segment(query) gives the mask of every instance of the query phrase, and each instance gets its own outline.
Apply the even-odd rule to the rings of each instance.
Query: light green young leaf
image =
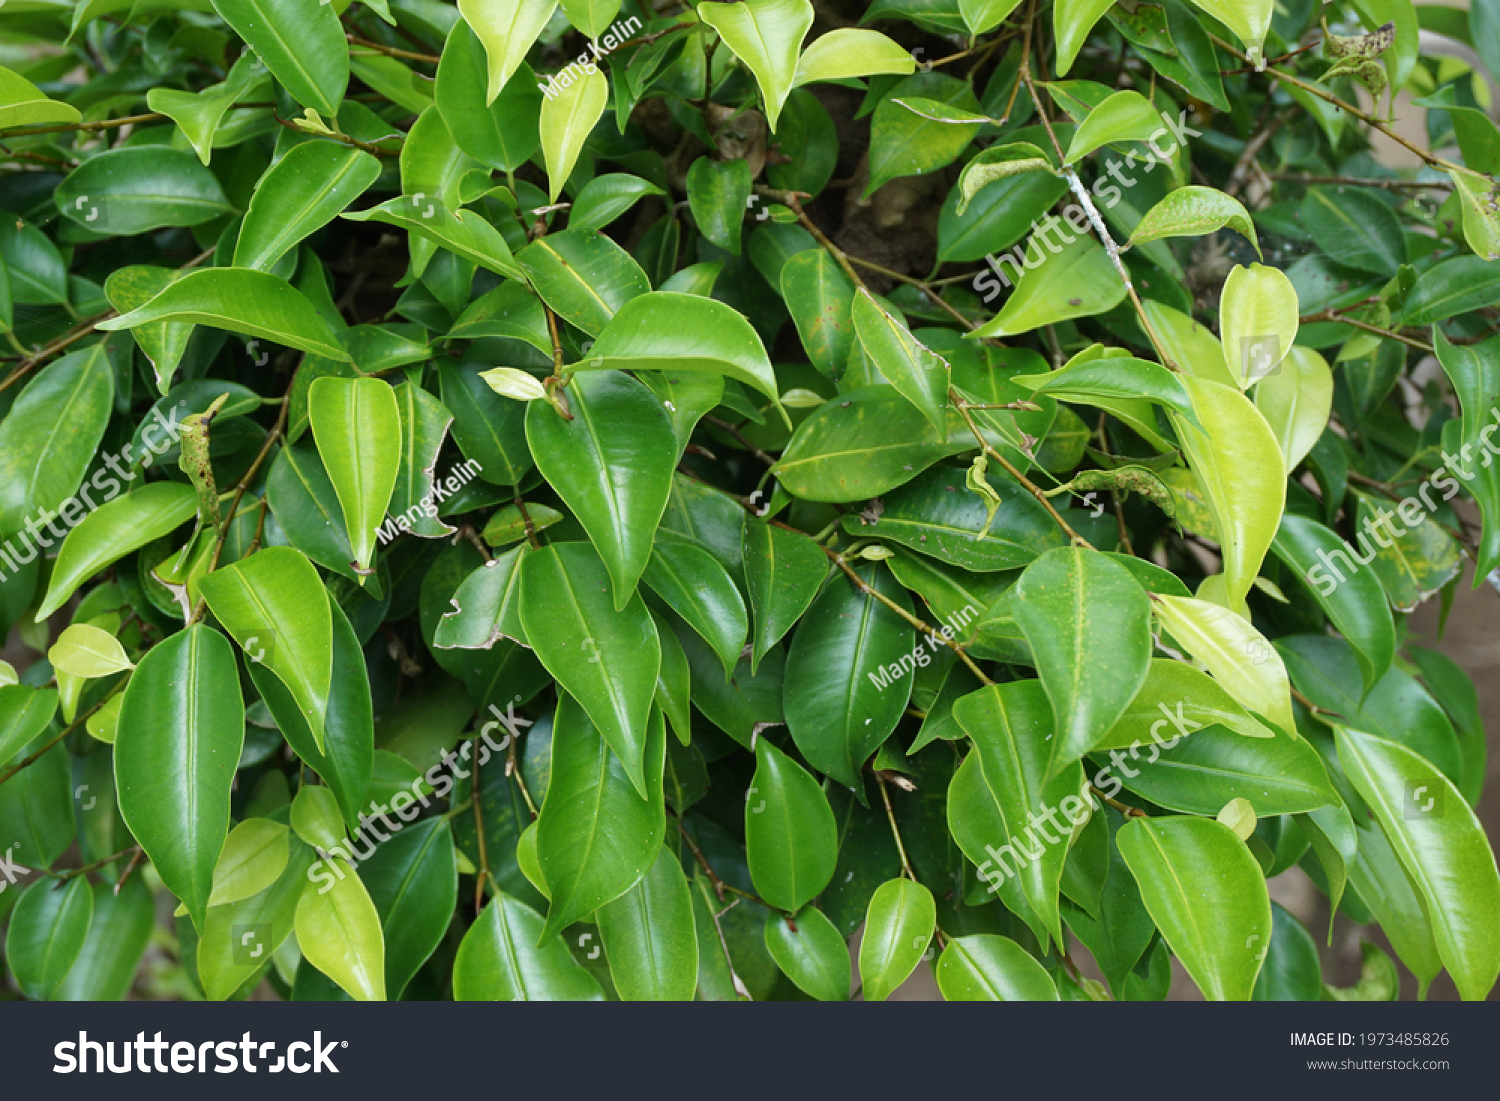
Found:
[[[1144,96],[1135,91],[1123,90],[1109,96],[1091,110],[1079,125],[1069,146],[1064,163],[1071,165],[1106,144],[1117,142],[1144,142],[1163,126],[1161,115]]]
[[[523,63],[528,52],[550,20],[557,7],[557,0],[460,0],[458,7],[463,18],[483,43],[488,63],[488,85],[485,103],[493,103],[510,78]]]
[[[1236,199],[1214,188],[1191,185],[1172,190],[1147,212],[1131,234],[1129,245],[1143,244],[1169,237],[1209,235],[1227,226],[1245,236],[1256,249],[1257,253],[1261,252],[1254,223],[1245,207]]]
[[[972,338],[1015,336],[1072,318],[1093,316],[1111,309],[1125,299],[1126,289],[1103,247],[1090,236],[1079,235],[1056,251],[1048,251],[1036,267],[1027,269],[1016,282],[1014,290],[998,314],[978,329],[966,335]]]
[[[724,3],[708,0],[697,7],[699,18],[717,31],[725,44],[753,73],[761,90],[771,131],[775,132],[780,112],[795,83],[800,43],[814,22],[814,9],[809,0],[744,0],[738,3]]]
[[[68,124],[81,121],[81,113],[76,107],[47,97],[32,83],[8,68],[0,67],[0,128]]]
[[[1263,873],[1246,846],[1230,829],[1213,820],[1187,817],[1132,818],[1119,830],[1118,847],[1139,887],[1145,906],[1171,949],[1209,1000],[1249,1000],[1270,943],[1272,928],[1269,898]]]
[[[289,819],[291,827],[304,842],[326,852],[341,851],[346,834],[345,826],[338,802],[332,790],[328,786],[308,784],[299,789],[291,804]]]
[[[1191,657],[1203,663],[1214,677],[1242,706],[1261,714],[1292,735],[1296,733],[1287,672],[1279,654],[1250,621],[1218,605],[1205,601],[1166,594],[1155,594],[1152,603],[1161,622]]]
[[[134,667],[117,638],[100,628],[82,623],[75,623],[65,629],[48,651],[48,659],[56,670],[77,677],[90,679],[108,676]]]
[[[163,87],[152,88],[147,93],[147,105],[151,111],[163,114],[177,122],[204,166],[210,163],[215,135],[225,114],[235,101],[242,99],[264,70],[256,56],[246,51],[234,64],[225,80],[196,93]]]
[[[946,1001],[1059,1001],[1057,989],[1051,977],[1038,961],[1013,940],[992,934],[976,934],[951,938],[937,963],[936,980]]]
[[[390,443],[401,436],[401,421],[395,396],[389,384],[377,378],[344,379],[330,376],[316,379],[309,390],[309,418],[314,437],[339,500],[354,553],[353,567],[363,580],[371,571],[378,533],[395,487],[401,455]]]
[[[976,194],[989,183],[1032,172],[1056,172],[1051,157],[1039,147],[1029,142],[1012,142],[989,146],[968,162],[960,176],[959,185],[959,199],[955,213],[962,217]]]
[[[839,80],[885,74],[907,75],[915,71],[915,63],[910,52],[882,33],[864,28],[844,27],[833,30],[810,43],[797,61],[792,87],[814,82]],[[1013,5],[1020,0],[998,0]]]
[[[379,916],[367,890],[356,872],[339,857],[330,858],[343,867],[344,875],[334,878],[331,888],[321,889],[310,882],[306,884],[296,907],[294,928],[304,959],[326,975],[357,1001],[382,1001],[386,1000],[385,979],[385,945]]]
[[[932,351],[914,337],[902,318],[889,312],[866,289],[861,288],[852,301],[852,319],[862,347],[887,380],[922,413],[938,433],[946,428],[950,368],[947,360]]]
[[[1192,0],[1198,7],[1224,24],[1239,37],[1253,63],[1263,67],[1262,47],[1270,28],[1274,10],[1274,0]]]
[[[1299,311],[1297,293],[1291,281],[1280,269],[1254,264],[1249,267],[1236,266],[1229,274],[1222,291],[1220,302],[1220,329],[1224,360],[1230,374],[1243,390],[1275,369],[1289,352],[1298,331]]]
[[[540,119],[542,146],[549,183],[549,201],[555,203],[561,194],[587,138],[602,114],[609,98],[609,81],[597,67],[543,102]]]
[[[108,331],[132,329],[145,323],[166,320],[202,324],[262,339],[341,362],[353,362],[312,302],[291,284],[269,273],[236,268],[207,268],[193,271],[172,283],[144,305],[124,315],[99,322],[97,328]]]
[[[859,969],[865,1001],[883,1001],[909,977],[923,957],[936,926],[936,905],[930,890],[921,884],[902,878],[890,880],[880,885],[870,899],[859,956]]]
[[[1332,408],[1334,383],[1330,368],[1319,353],[1301,345],[1294,345],[1280,365],[1256,384],[1255,403],[1276,436],[1281,448],[1286,470],[1292,472],[1313,448],[1327,426]]]

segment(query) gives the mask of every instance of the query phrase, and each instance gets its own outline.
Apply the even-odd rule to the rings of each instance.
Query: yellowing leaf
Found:
[[[1299,314],[1297,293],[1290,279],[1278,269],[1253,263],[1249,268],[1237,266],[1230,273],[1221,293],[1220,326],[1223,356],[1229,372],[1242,390],[1272,372],[1288,353],[1297,334]]]

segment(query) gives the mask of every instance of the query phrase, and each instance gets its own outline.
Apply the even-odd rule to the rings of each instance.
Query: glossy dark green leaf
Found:
[[[350,68],[348,47],[335,10],[328,6],[309,7],[294,0],[211,0],[215,10],[258,55],[278,81],[297,101],[327,117],[337,113],[347,85]]]
[[[849,997],[851,974],[849,950],[844,938],[820,910],[810,905],[804,907],[791,917],[774,916],[767,920],[765,927],[765,944],[776,964],[799,989],[820,1001],[843,1001]]]
[[[753,673],[765,655],[801,617],[817,595],[829,568],[827,558],[813,541],[804,535],[768,524],[747,520],[744,525],[743,548],[746,588],[754,615],[753,651],[750,668]]]
[[[58,695],[56,690],[12,684],[0,688],[0,768],[4,768],[30,743],[47,728],[57,708]]]
[[[452,437],[467,458],[479,464],[478,477],[495,485],[514,486],[519,484],[532,467],[532,458],[528,448],[525,429],[527,405],[501,397],[479,376],[484,366],[473,363],[439,363],[442,405],[453,414]]]
[[[1372,189],[1348,187],[1310,189],[1301,206],[1301,221],[1325,253],[1340,264],[1382,275],[1393,275],[1406,258],[1400,223],[1392,207]]]
[[[434,102],[455,142],[466,153],[494,170],[514,171],[529,159],[541,143],[538,129],[543,94],[529,68],[523,61],[500,95],[487,101],[486,61],[483,44],[464,21],[458,20],[449,33],[438,66]]]
[[[268,548],[202,578],[199,586],[210,609],[244,651],[248,663],[262,664],[288,688],[320,751],[325,748],[324,733],[331,679],[333,631],[329,597],[315,568],[302,553],[289,548]]]
[[[389,506],[389,515],[408,518],[413,532],[424,537],[437,537],[451,533],[451,528],[429,513],[444,496],[457,491],[454,482],[466,481],[465,473],[455,465],[445,480],[438,477],[437,470],[439,455],[453,415],[428,391],[408,380],[394,387],[401,433],[400,459]],[[388,522],[381,525],[381,531],[390,531]]]
[[[836,825],[831,809],[817,782],[803,769],[763,737],[757,739],[755,751],[757,766],[746,800],[745,819],[747,861],[758,893],[774,908],[795,913],[824,889],[833,875],[838,850]]]
[[[623,1001],[691,1001],[698,980],[699,954],[690,890],[680,862],[670,849],[662,847],[650,869],[630,890],[597,910],[597,920],[612,979]]]
[[[86,161],[59,185],[54,196],[58,209],[67,218],[97,233],[126,237],[169,226],[195,226],[231,212],[231,207],[216,177],[189,152],[168,148],[139,146],[109,150]]]
[[[186,905],[196,925],[202,930],[216,862],[228,831],[231,787],[244,739],[244,708],[232,649],[221,633],[197,624],[155,645],[141,661],[126,687],[114,757],[118,799],[125,821],[169,889]]]
[[[85,877],[79,876],[64,884],[57,884],[47,879],[38,879],[23,893],[11,915],[5,945],[6,956],[18,985],[24,994],[34,1000],[51,1000],[73,966],[87,938],[93,914],[93,894]]]
[[[369,153],[336,142],[311,141],[290,148],[258,181],[235,245],[234,266],[269,272],[281,257],[308,236],[330,222],[373,184],[380,174],[380,161]]]
[[[872,595],[866,595],[843,575],[833,577],[806,613],[791,643],[784,692],[787,725],[797,746],[809,764],[838,783],[862,790],[861,773],[865,762],[895,728],[909,700],[914,669],[915,632],[908,623]],[[857,571],[865,584],[910,613],[910,598],[883,568],[867,565]]]
[[[526,436],[539,468],[583,525],[607,567],[613,583],[614,607],[621,609],[629,602],[651,554],[653,535],[667,505],[677,453],[674,431],[666,412],[646,387],[619,371],[577,374],[566,391],[573,420],[566,420],[545,401],[531,402],[526,414]]]
[[[710,552],[694,544],[670,539],[656,541],[643,577],[646,584],[709,643],[724,664],[726,680],[731,674],[745,646],[749,625],[744,600],[727,570]]]
[[[1320,961],[1315,940],[1303,925],[1279,904],[1272,901],[1272,934],[1267,949],[1267,954],[1253,992],[1253,1001],[1320,1001],[1323,987]]]
[[[29,380],[0,425],[0,531],[11,537],[21,532],[25,520],[39,517],[43,510],[54,512],[79,490],[80,484],[109,419],[114,390],[114,376],[105,353],[104,343],[62,357],[40,370]]]
[[[597,230],[576,227],[541,239],[521,250],[516,257],[537,293],[559,316],[596,338],[627,302],[651,290],[645,272],[620,246]]]
[[[385,942],[385,985],[390,996],[398,998],[421,966],[435,950],[446,933],[456,903],[458,882],[452,835],[446,820],[440,817],[414,823],[378,847],[370,860],[360,865],[360,873],[378,913]]]
[[[660,712],[655,712],[643,752],[646,796],[642,797],[620,761],[594,727],[583,708],[567,694],[561,694],[555,720],[550,780],[537,827],[537,855],[552,901],[538,944],[547,945],[564,928],[624,894],[647,874],[660,851],[665,831],[665,809],[662,788],[666,733]]]
[[[53,998],[59,1001],[121,1001],[127,995],[146,951],[154,920],[151,894],[140,879],[130,879],[118,892],[108,883],[92,883],[93,913],[88,932],[72,968],[54,991]]]
[[[1342,636],[1353,646],[1366,692],[1373,686],[1390,666],[1395,650],[1395,631],[1390,608],[1377,577],[1360,560],[1336,534],[1318,522],[1290,513],[1284,516],[1271,548],[1282,562],[1300,574],[1312,588],[1315,599]]]
[[[1405,300],[1402,320],[1409,325],[1425,325],[1493,305],[1500,301],[1500,274],[1492,263],[1478,256],[1466,255],[1441,261],[1421,274]]]

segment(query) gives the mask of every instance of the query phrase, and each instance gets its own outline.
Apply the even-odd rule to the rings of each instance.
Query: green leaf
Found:
[[[497,892],[464,936],[453,962],[453,992],[456,1001],[604,1001],[598,982],[573,957],[564,941],[552,940],[541,948],[536,947],[544,925],[542,917],[516,898]]]
[[[1335,727],[1339,757],[1351,782],[1365,799],[1424,902],[1440,955],[1465,1000],[1483,1000],[1493,988],[1500,966],[1500,884],[1493,853],[1480,824],[1455,787],[1428,762],[1401,745],[1351,729]]]
[[[194,327],[191,323],[162,321],[143,324],[133,329],[132,336],[154,366],[158,390],[165,396],[172,378],[188,346]],[[105,295],[119,312],[129,312],[144,305],[183,274],[175,270],[141,265],[115,269],[105,281]]]
[[[572,172],[585,141],[603,113],[609,97],[609,83],[603,72],[595,68],[590,72],[586,72],[573,83],[557,90],[543,101],[540,114],[541,143],[549,182],[549,202],[556,203]]]
[[[1262,47],[1271,25],[1274,7],[1273,0],[1193,0],[1194,4],[1225,25],[1241,39],[1253,63],[1262,59]]]
[[[1487,261],[1500,260],[1500,218],[1495,211],[1495,195],[1498,187],[1490,177],[1472,171],[1450,170],[1449,174],[1461,203],[1463,231],[1466,241],[1477,256]]]
[[[1044,949],[1050,939],[1063,944],[1057,897],[1075,819],[1083,821],[1082,808],[1063,812],[1069,821],[1059,820],[1055,809],[1081,802],[1076,797],[1083,785],[1083,769],[1075,760],[1048,778],[1055,724],[1042,684],[1031,680],[983,688],[954,701],[952,716],[974,744],[976,761],[965,760],[950,785],[947,813],[949,832],[1001,899],[1028,924]],[[1002,854],[1009,852],[1012,863],[1007,865]],[[1048,822],[1060,835],[1048,833]]]
[[[833,813],[818,783],[809,774],[762,736],[755,745],[756,769],[746,800],[745,823],[747,861],[756,890],[767,903],[779,910],[795,913],[821,892],[833,876],[838,854],[838,835]]]
[[[859,969],[865,1001],[884,1001],[909,977],[923,957],[936,925],[936,909],[932,893],[924,886],[906,879],[893,879],[882,884],[870,899],[859,956]]]
[[[313,850],[294,838],[289,842],[291,851],[286,867],[273,884],[247,899],[210,908],[198,942],[197,955],[198,974],[206,997],[217,1002],[227,999],[260,969],[293,932],[294,919],[298,901],[305,891],[311,890],[310,883],[333,883],[335,876],[326,867],[316,864]],[[342,865],[337,866],[340,874],[349,874]]]
[[[292,692],[268,668],[269,661],[247,663],[251,678],[283,737],[301,759],[317,773],[336,796],[346,824],[357,829],[361,814],[368,812],[365,800],[372,782],[374,736],[370,679],[360,642],[341,606],[330,600],[333,646],[328,707],[323,746],[319,746]],[[275,652],[263,639],[255,645],[266,647],[267,658]]]
[[[1490,260],[1471,255],[1442,260],[1421,274],[1405,299],[1401,321],[1407,325],[1426,325],[1500,303],[1500,271]],[[1444,341],[1438,343],[1440,357]]]
[[[1220,333],[1224,360],[1230,375],[1242,390],[1273,371],[1290,350],[1298,330],[1299,307],[1297,292],[1291,281],[1280,269],[1254,264],[1247,268],[1238,265],[1231,271],[1224,285],[1220,301]]]
[[[374,221],[406,229],[420,238],[447,249],[460,257],[497,274],[522,281],[526,276],[516,262],[503,236],[477,213],[470,210],[452,210],[438,196],[420,191],[388,200],[380,205],[357,212],[346,212],[340,217],[357,222]]]
[[[645,273],[630,255],[610,238],[592,229],[574,228],[542,238],[520,251],[516,258],[542,300],[563,319],[597,338],[625,304],[651,290]]]
[[[912,655],[916,639],[912,626],[883,604],[854,586],[844,575],[834,576],[806,612],[791,644],[784,687],[786,721],[795,743],[809,764],[836,782],[863,792],[861,773],[865,761],[891,735],[909,700],[915,661]],[[871,563],[856,570],[864,583],[910,613],[910,597],[880,566]]]
[[[963,216],[976,195],[989,184],[1036,172],[1055,173],[1052,159],[1040,147],[1028,142],[1011,142],[988,147],[971,159],[961,173],[958,188],[959,197],[955,210],[956,215]]]
[[[487,59],[488,79],[486,103],[493,103],[511,77],[524,62],[526,56],[557,8],[556,0],[461,0],[458,6],[461,15],[484,45]]]
[[[346,871],[324,890],[307,883],[296,905],[294,927],[303,958],[336,983],[356,1001],[385,1001],[387,992],[385,982],[385,947],[379,915],[361,878],[339,856],[330,858]]]
[[[608,568],[617,611],[629,602],[651,554],[653,535],[667,506],[677,455],[676,438],[666,411],[646,387],[622,372],[612,370],[574,375],[566,391],[572,418],[566,421],[548,402],[531,402],[526,413],[526,436],[538,467],[582,525]]]
[[[166,87],[153,87],[147,93],[147,106],[153,111],[174,119],[204,166],[209,165],[217,132],[227,111],[237,101],[248,98],[246,94],[265,74],[259,59],[247,51],[236,60],[224,81],[194,93]]]
[[[552,903],[538,944],[546,944],[567,926],[620,897],[647,874],[659,854],[665,832],[665,808],[662,783],[665,752],[665,725],[660,712],[654,711],[644,752],[645,796],[641,795],[622,765],[579,704],[563,692],[554,721],[550,778],[537,827],[537,854]]]
[[[1290,696],[1290,683],[1281,657],[1251,622],[1221,606],[1202,600],[1163,594],[1153,596],[1154,611],[1179,645],[1193,658],[1202,663],[1214,677],[1241,705],[1265,716],[1290,734],[1296,731]]]
[[[59,184],[53,196],[58,209],[66,218],[95,232],[127,237],[163,227],[198,225],[231,212],[231,207],[217,179],[189,152],[169,148],[140,146],[110,150],[86,161]]]
[[[855,27],[841,27],[822,35],[809,44],[797,60],[792,87],[814,82],[833,81],[883,74],[910,75],[915,69],[915,62],[908,50],[880,32]],[[1009,5],[1013,7],[1020,0],[992,0],[990,7]],[[1005,17],[1003,12],[996,20]]]
[[[814,22],[814,6],[807,0],[746,0],[740,3],[721,3],[709,0],[697,7],[699,18],[718,32],[724,43],[754,74],[761,91],[770,128],[774,134],[781,110],[796,81],[800,43]]]
[[[1233,610],[1240,610],[1281,521],[1286,491],[1286,473],[1279,444],[1266,420],[1249,400],[1235,389],[1210,380],[1185,376],[1181,380],[1192,398],[1201,430],[1175,414],[1172,418],[1189,465],[1202,488],[1219,536],[1228,601]]]
[[[1260,247],[1254,223],[1245,207],[1236,199],[1214,188],[1191,185],[1172,190],[1145,214],[1132,233],[1128,244],[1137,245],[1170,237],[1210,235],[1227,226],[1247,238],[1260,255]]]
[[[1267,955],[1255,985],[1253,1001],[1317,1001],[1321,999],[1323,987],[1320,962],[1316,943],[1305,927],[1279,904],[1272,902],[1272,932]]]
[[[48,98],[32,83],[8,68],[0,67],[0,121],[0,128],[78,123],[81,119],[81,113],[76,107]]]
[[[268,272],[234,268],[198,269],[173,282],[143,306],[122,315],[98,323],[98,328],[108,331],[131,329],[147,323],[165,320],[202,324],[251,336],[342,362],[352,361],[312,302],[296,288]]]
[[[1038,672],[1056,717],[1056,737],[1051,746],[1047,775],[1053,776],[1094,747],[1118,720],[1147,678],[1150,660],[1150,603],[1143,588],[1131,573],[1116,562],[1088,548],[1068,547],[1049,551],[1025,569],[1016,586],[1013,614],[1036,658]]]
[[[1342,265],[1385,276],[1394,275],[1407,256],[1400,222],[1390,204],[1379,198],[1372,189],[1352,187],[1310,188],[1300,208],[1301,224],[1328,256]]]
[[[833,923],[817,908],[808,904],[791,917],[772,916],[766,921],[764,935],[767,950],[777,965],[798,988],[820,1001],[843,1001],[849,997],[851,973],[848,945]]]
[[[1155,363],[1126,356],[1098,356],[1087,358],[1087,351],[1077,356],[1061,369],[1043,374],[1017,375],[1010,380],[1039,394],[1049,394],[1061,400],[1089,404],[1108,409],[1137,398],[1145,398],[1191,419],[1196,419],[1192,398],[1178,375]]]
[[[57,884],[47,879],[40,879],[23,892],[11,915],[5,945],[6,956],[21,992],[33,1000],[51,1000],[74,964],[87,938],[93,915],[94,897],[86,877],[77,876],[65,884]]]
[[[102,343],[64,357],[41,369],[26,385],[0,424],[0,534],[19,536],[26,521],[57,510],[76,493],[81,494],[80,485],[109,420],[114,390],[114,375]]]
[[[198,585],[210,609],[244,651],[249,664],[262,664],[286,686],[312,733],[319,752],[325,751],[324,729],[330,691],[333,645],[333,624],[328,594],[316,570],[302,553],[287,547],[267,548],[202,578]]]
[[[1146,907],[1173,952],[1208,1000],[1249,1000],[1272,935],[1270,904],[1262,871],[1246,846],[1227,828],[1209,819],[1181,817],[1131,819],[1119,830],[1119,849],[1139,886]]]
[[[893,178],[931,173],[954,162],[978,133],[985,116],[976,114],[980,106],[971,87],[955,78],[940,73],[919,73],[898,83],[876,107],[871,122],[868,160],[870,177],[863,196],[867,198]]]
[[[1056,44],[1056,71],[1059,76],[1066,75],[1095,24],[1112,6],[1110,0],[1056,0],[1053,13],[1053,27]]]
[[[1068,149],[1064,163],[1070,166],[1106,144],[1120,142],[1144,142],[1163,127],[1162,117],[1146,98],[1137,92],[1125,90],[1113,93],[1089,111],[1076,130]]]
[[[544,96],[528,66],[520,60],[515,68],[516,81],[507,83],[500,95],[488,98],[484,46],[466,22],[455,21],[444,46],[436,75],[435,102],[454,141],[466,153],[492,169],[512,172],[530,159],[540,145],[539,119]]]
[[[618,756],[623,769],[642,799],[650,794],[649,740],[654,723],[651,706],[660,664],[660,646],[654,624],[640,596],[632,595],[622,609],[613,608],[608,597],[607,575],[601,560],[586,543],[565,543],[548,546],[527,556],[521,566],[521,618],[529,642],[539,659],[590,720],[590,730],[595,730]]]
[[[1321,355],[1301,345],[1294,345],[1279,367],[1256,385],[1255,404],[1271,427],[1280,445],[1286,470],[1292,472],[1312,450],[1327,427],[1332,407],[1334,384],[1331,370]]]
[[[1441,591],[1462,570],[1462,557],[1458,543],[1424,511],[1414,503],[1407,509],[1393,510],[1384,499],[1360,493],[1356,513],[1357,523],[1368,532],[1383,534],[1389,545],[1379,549],[1370,564],[1385,590],[1394,609],[1404,613],[1411,612],[1422,602]],[[1416,523],[1406,523],[1414,515]]]
[[[360,865],[360,874],[378,914],[385,944],[385,989],[398,997],[443,940],[453,917],[458,887],[456,853],[448,821],[438,816],[415,823],[379,846],[372,857]]]
[[[1143,759],[1132,752],[1134,763],[1127,767],[1141,775],[1122,780],[1125,786],[1164,808],[1186,813],[1216,816],[1228,803],[1247,798],[1260,817],[1307,812],[1340,802],[1315,748],[1289,732],[1276,732],[1274,738],[1249,738],[1220,725],[1210,725],[1184,738],[1173,738],[1151,747],[1151,755]],[[1124,765],[1119,770],[1129,777]]]
[[[241,901],[260,893],[275,883],[287,867],[291,852],[288,827],[281,823],[262,818],[253,818],[241,823],[229,832],[213,871],[213,887],[209,902],[210,908]]]
[[[1094,748],[1100,750],[1174,742],[1174,738],[1165,738],[1160,732],[1170,726],[1180,737],[1209,725],[1218,724],[1247,739],[1267,740],[1275,737],[1275,731],[1254,717],[1214,680],[1187,663],[1163,658],[1153,658],[1145,682],[1115,724]]]
[[[746,590],[755,616],[751,670],[753,674],[766,654],[802,616],[816,597],[828,570],[827,558],[815,543],[805,535],[748,519],[744,524],[743,549]]]
[[[327,117],[337,114],[349,80],[349,48],[336,11],[328,5],[309,6],[296,0],[211,0],[215,11],[251,47],[293,99]]]
[[[377,532],[383,521],[396,483],[401,455],[389,442],[401,437],[402,425],[395,395],[387,382],[373,378],[348,379],[325,376],[314,381],[309,392],[309,416],[314,438],[337,493],[354,553],[353,567],[362,578],[371,572]]]
[[[701,296],[659,290],[635,297],[622,305],[606,325],[584,361],[567,366],[564,370],[679,371],[718,374],[748,385],[770,399],[790,428],[790,421],[779,403],[776,377],[759,336],[743,316],[723,303]]]
[[[974,338],[1014,336],[1066,320],[1103,313],[1125,300],[1125,286],[1103,247],[1088,236],[1077,236],[1056,252],[1047,251],[1034,268],[1028,268],[1017,280],[1014,290],[998,314],[969,335]]]
[[[434,631],[434,645],[443,649],[489,649],[503,637],[526,643],[526,634],[520,618],[520,565],[531,548],[523,544],[487,562],[464,579],[451,598],[454,610],[445,613]]]
[[[4,767],[47,728],[57,708],[58,694],[55,689],[10,684],[0,688],[0,768]]]
[[[439,479],[436,473],[438,461],[449,426],[454,422],[453,414],[430,392],[408,379],[394,386],[401,436],[399,463],[388,511],[395,516],[415,517],[411,525],[414,534],[426,537],[440,537],[454,530],[436,517],[428,515],[427,503],[436,504],[446,488],[450,494],[457,490],[473,468],[451,470],[447,479]]]
[[[85,623],[75,623],[65,629],[48,651],[48,660],[58,672],[86,679],[106,677],[133,667],[123,647],[113,634]]]
[[[936,968],[936,981],[946,1001],[1057,1001],[1058,993],[1052,978],[1038,961],[1012,940],[1001,936],[979,934],[952,938],[939,959]]]
[[[866,290],[861,288],[852,300],[852,319],[862,347],[886,379],[925,416],[936,432],[942,433],[946,428],[950,367],[946,360],[929,349],[914,337],[902,318],[889,312]]]
[[[662,847],[649,871],[627,892],[597,910],[598,929],[609,961],[610,974],[623,1001],[691,1001],[698,979],[699,954],[690,889],[679,860],[670,849]]]
[[[726,249],[736,256],[740,255],[741,228],[752,191],[752,179],[748,162],[742,158],[718,162],[705,157],[694,161],[687,174],[686,184],[690,208],[700,231],[709,241]]]
[[[1358,559],[1335,533],[1318,522],[1288,512],[1281,521],[1272,546],[1279,559],[1308,583],[1318,604],[1353,649],[1366,692],[1389,670],[1396,646],[1395,629],[1390,607],[1377,576]]]
[[[1437,357],[1459,400],[1462,417],[1461,440],[1475,446],[1480,440],[1480,431],[1494,406],[1500,402],[1500,337],[1471,345],[1461,345],[1450,342],[1440,328],[1434,327],[1434,343]]]
[[[532,458],[527,443],[525,425],[528,410],[526,404],[504,399],[494,392],[482,376],[481,365],[472,363],[457,364],[439,363],[441,404],[453,414],[452,435],[465,457],[479,465],[478,476],[494,485],[517,486],[533,467]]]
[[[331,852],[341,848],[346,833],[336,797],[330,788],[324,786],[306,785],[299,789],[292,802],[289,817],[291,827],[304,842],[326,852]]]
[[[724,664],[726,679],[731,675],[745,645],[749,626],[744,600],[729,573],[714,555],[699,545],[677,540],[657,540],[643,576],[644,581],[711,646]]]
[[[232,649],[221,634],[203,625],[194,625],[156,644],[142,660],[125,689],[114,753],[116,785],[121,815],[168,888],[186,905],[195,925],[202,931],[213,884],[213,873],[228,831],[231,789],[245,734],[244,707]]]
[[[140,880],[133,879],[124,883],[119,893],[108,883],[93,883],[93,913],[87,936],[69,973],[53,993],[53,999],[60,1001],[122,1001],[129,992],[148,945],[154,922],[151,893]]]
[[[366,152],[332,141],[312,140],[290,148],[257,182],[234,249],[234,266],[269,272],[288,251],[334,219],[375,182],[381,171],[379,159]]]
[[[1424,995],[1432,980],[1443,967],[1427,905],[1384,831],[1374,823],[1353,830],[1357,835],[1357,850],[1348,868],[1349,881],[1366,910],[1381,926],[1396,953],[1418,980],[1419,995]]]
[[[665,194],[661,188],[639,177],[623,173],[606,173],[591,180],[579,191],[569,212],[568,228],[602,230],[648,196]]]

